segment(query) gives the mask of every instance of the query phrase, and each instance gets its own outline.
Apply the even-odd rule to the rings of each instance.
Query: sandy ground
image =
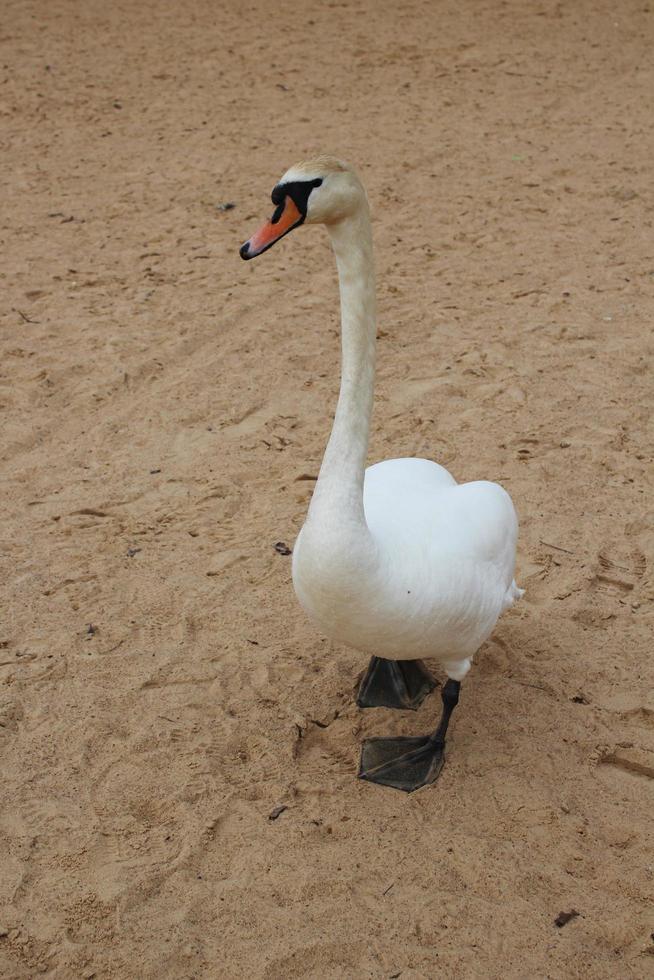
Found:
[[[651,331],[654,289],[653,192],[654,5],[648,0],[379,2],[126,3],[3,0],[1,21],[2,265],[2,631],[0,637],[1,854],[0,973],[3,978],[403,978],[641,978],[654,974],[654,725],[651,552]],[[301,526],[328,433],[339,380],[336,274],[323,230],[302,228],[257,263],[242,264],[237,247],[270,211],[269,189],[293,160],[324,149],[357,163],[373,204],[380,296],[379,374],[370,458],[424,453],[449,466],[458,479],[496,478],[510,490],[521,517],[518,575],[527,597],[501,621],[465,685],[440,783],[410,796],[356,781],[359,745],[366,734],[425,732],[434,723],[440,699],[430,697],[417,714],[357,710],[352,695],[364,658],[322,639],[305,620],[291,590],[289,558],[274,551]],[[559,929],[554,918],[574,908],[580,915]]]

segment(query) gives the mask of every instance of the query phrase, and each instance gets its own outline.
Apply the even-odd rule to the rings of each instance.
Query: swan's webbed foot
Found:
[[[436,780],[441,772],[444,762],[445,738],[451,714],[458,702],[460,683],[451,679],[442,688],[443,711],[438,728],[431,736],[376,738],[366,739],[363,744],[359,774],[360,778],[407,792],[411,792]]]
[[[421,660],[394,661],[373,656],[360,685],[356,703],[361,708],[382,707],[416,710],[425,698],[436,687],[436,682],[426,668]]]
[[[405,791],[410,792],[435,781],[440,773],[444,762],[444,744],[434,745],[429,736],[410,737],[370,738],[364,741],[362,751],[359,778]]]

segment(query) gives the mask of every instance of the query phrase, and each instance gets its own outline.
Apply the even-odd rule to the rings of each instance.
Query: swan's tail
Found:
[[[525,590],[518,587],[514,579],[511,584],[505,595],[504,606],[504,610],[509,608],[525,594]]]

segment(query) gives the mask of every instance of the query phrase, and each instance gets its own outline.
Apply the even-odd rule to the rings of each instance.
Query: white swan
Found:
[[[275,214],[241,249],[243,259],[253,258],[300,224],[324,223],[330,235],[338,269],[342,320],[342,380],[334,422],[309,510],[293,553],[293,582],[300,603],[320,629],[335,640],[373,655],[357,701],[362,706],[416,707],[435,683],[420,661],[424,657],[438,658],[449,678],[443,689],[443,715],[435,734],[420,738],[371,738],[364,741],[360,777],[409,791],[434,780],[442,769],[446,727],[475,652],[489,636],[499,616],[523,593],[513,581],[518,525],[513,503],[503,487],[483,480],[461,485],[439,464],[418,458],[392,459],[365,468],[375,373],[375,287],[370,216],[365,190],[350,166],[328,156],[292,166],[272,191]]]

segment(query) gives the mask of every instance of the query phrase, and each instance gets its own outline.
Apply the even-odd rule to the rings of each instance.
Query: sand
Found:
[[[652,655],[651,382],[654,270],[652,168],[654,6],[647,0],[374,2],[251,3],[4,0],[2,5],[1,142],[2,625],[0,639],[1,852],[0,973],[3,978],[316,978],[642,978],[654,973],[654,708]],[[495,478],[511,492],[522,521],[517,576],[527,595],[498,625],[465,682],[440,782],[410,796],[356,781],[360,743],[366,735],[428,732],[440,710],[437,693],[415,713],[357,710],[352,695],[366,660],[316,634],[296,603],[280,541],[292,546],[312,491],[339,387],[336,271],[323,229],[300,229],[255,263],[242,263],[237,248],[270,212],[269,191],[289,164],[316,151],[334,151],[358,165],[373,205],[379,288],[379,374],[369,460],[420,453],[446,464],[458,479]],[[554,919],[572,909],[580,914],[559,928]]]

